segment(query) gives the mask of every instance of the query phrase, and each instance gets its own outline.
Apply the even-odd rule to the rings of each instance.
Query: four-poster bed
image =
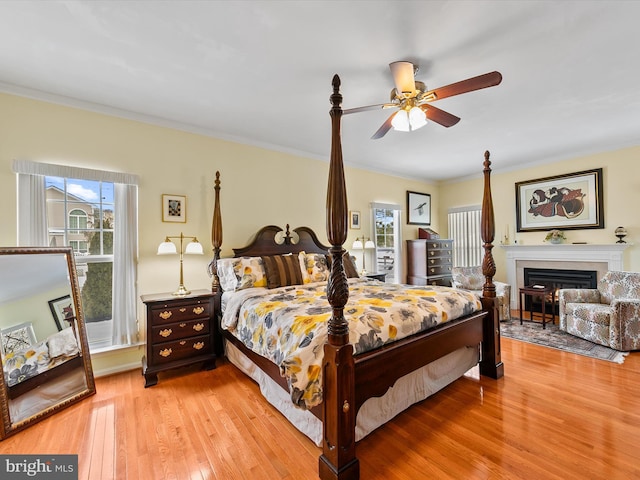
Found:
[[[319,460],[319,474],[322,479],[359,479],[359,464],[355,454],[356,418],[368,399],[387,398],[391,391],[412,375],[425,376],[430,365],[441,364],[453,355],[476,354],[480,351],[480,374],[498,379],[503,373],[500,351],[499,325],[493,280],[495,266],[491,252],[494,235],[494,221],[490,185],[490,168],[489,153],[485,152],[482,227],[484,247],[483,273],[486,279],[481,300],[458,297],[444,287],[407,287],[404,293],[386,291],[382,285],[359,286],[356,280],[347,279],[343,244],[346,240],[348,225],[348,211],[340,135],[341,107],[340,81],[337,75],[333,79],[333,92],[331,99],[332,139],[326,210],[328,247],[322,244],[313,231],[305,227],[294,228],[295,240],[287,228],[283,236],[280,227],[270,226],[262,228],[248,247],[234,249],[235,257],[258,259],[276,270],[267,271],[266,277],[278,276],[287,280],[273,285],[276,297],[260,302],[258,310],[269,304],[263,330],[270,327],[277,315],[270,310],[275,303],[285,303],[287,310],[310,290],[294,277],[293,264],[306,255],[330,255],[324,294],[308,293],[324,302],[325,308],[313,305],[312,311],[326,314],[327,322],[321,325],[324,335],[314,354],[321,357],[319,367],[294,365],[294,372],[314,371],[321,385],[311,392],[299,391],[296,404],[310,406],[311,413],[321,420],[323,453]],[[451,300],[442,302],[443,308],[427,315],[420,311],[421,318],[432,317],[425,330],[413,331],[354,355],[353,317],[345,318],[345,308],[350,297],[350,288],[360,305],[374,299],[385,298],[384,309],[377,303],[375,313],[392,308],[386,301],[397,294],[406,303],[428,303],[431,310],[438,296],[448,294]],[[239,326],[225,318],[219,337],[225,337],[229,354],[241,359],[236,364],[253,378],[266,376],[285,389],[290,389],[294,380],[282,376],[283,366],[255,352],[261,351],[255,344],[271,343],[252,331],[238,334],[245,326]],[[220,207],[220,175],[216,172],[212,241],[214,258],[211,263],[212,289],[216,294],[216,312],[222,307],[242,311],[237,297],[223,298],[222,271],[218,272],[222,239],[222,225]],[[468,367],[462,360],[457,368],[462,370],[436,387],[436,391],[465,372]],[[305,324],[304,346],[319,338]],[[267,280],[248,274],[250,286],[265,286]],[[234,317],[257,319],[255,311],[246,310]],[[383,325],[395,335],[399,327]],[[244,263],[243,270],[250,273],[252,266]],[[360,288],[364,291],[364,301],[357,296]],[[257,293],[243,291],[248,299]],[[249,361],[247,370],[239,364]],[[322,401],[315,401],[319,389]],[[300,351],[290,354],[297,359]],[[311,316],[316,322],[319,315]]]

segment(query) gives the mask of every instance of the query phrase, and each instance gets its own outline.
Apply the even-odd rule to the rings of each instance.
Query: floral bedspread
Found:
[[[254,288],[238,291],[228,300],[222,320],[222,326],[231,332],[254,352],[269,359],[280,367],[281,374],[287,378],[293,403],[302,408],[308,409],[322,402],[321,369],[324,345],[327,338],[327,322],[331,315],[331,308],[326,297],[326,282],[270,289]],[[475,294],[447,287],[427,286],[410,286],[384,283],[373,280],[349,279],[350,296],[343,313],[350,326],[350,340],[356,355],[482,309],[481,303]]]

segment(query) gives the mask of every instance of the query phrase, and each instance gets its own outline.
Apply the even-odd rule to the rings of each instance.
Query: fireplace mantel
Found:
[[[511,285],[514,292],[511,296],[511,309],[517,309],[518,289],[523,286],[523,266],[535,265],[541,268],[572,269],[578,270],[582,269],[597,270],[599,274],[611,270],[624,270],[623,259],[623,251],[631,244],[623,243],[608,244],[537,244],[527,245],[519,244],[498,246],[506,251],[507,282]]]

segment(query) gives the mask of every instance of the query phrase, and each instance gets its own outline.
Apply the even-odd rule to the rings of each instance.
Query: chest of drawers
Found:
[[[407,283],[414,285],[438,285],[451,286],[452,257],[453,253],[453,240],[449,239],[418,239],[414,240],[407,240],[407,252],[408,272]]]
[[[205,368],[210,369],[215,368],[215,356],[214,346],[215,342],[214,313],[214,295],[208,290],[198,290],[186,296],[177,297],[170,294],[156,294],[144,295],[140,298],[146,307],[147,337],[146,353],[142,361],[143,374],[145,378],[145,388],[158,383],[158,372],[199,362],[203,362]]]

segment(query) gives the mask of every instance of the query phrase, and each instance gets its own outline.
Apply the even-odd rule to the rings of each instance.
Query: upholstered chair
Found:
[[[599,281],[596,289],[561,289],[558,294],[559,314],[560,319],[559,328],[575,336],[621,351],[640,350],[640,273],[634,272],[608,271]]]
[[[475,266],[471,267],[452,267],[452,287],[470,291],[481,296],[485,279],[480,266]],[[499,317],[500,321],[510,320],[510,298],[511,288],[509,284],[499,282],[494,280],[494,284],[496,288],[496,295],[499,305]]]

